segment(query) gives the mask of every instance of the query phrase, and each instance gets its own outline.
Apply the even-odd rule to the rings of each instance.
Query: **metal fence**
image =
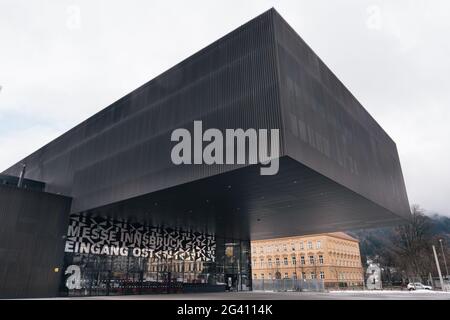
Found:
[[[302,291],[317,292],[321,292],[325,291],[324,281],[320,279],[303,280],[301,279],[259,279],[255,280],[252,280],[252,289],[255,291]]]
[[[450,280],[446,280],[446,279],[442,282],[444,282],[444,286],[442,289],[441,283],[439,278],[433,278],[432,281],[431,285],[435,290],[450,291]]]

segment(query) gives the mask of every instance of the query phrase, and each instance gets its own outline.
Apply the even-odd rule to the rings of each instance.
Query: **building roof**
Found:
[[[278,238],[269,239],[261,240],[254,240],[251,242],[267,242],[282,241],[287,239],[298,238],[308,238],[324,236],[332,237],[357,242],[359,242],[359,240],[343,232],[331,232],[333,233],[328,233],[314,234],[306,235],[294,236]]]

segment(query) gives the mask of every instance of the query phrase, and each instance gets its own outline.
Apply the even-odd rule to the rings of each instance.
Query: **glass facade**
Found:
[[[64,278],[61,285],[61,296],[119,295],[219,291],[231,290],[236,291],[251,290],[250,242],[233,239],[225,239],[200,233],[145,226],[90,217],[72,216],[66,240]]]

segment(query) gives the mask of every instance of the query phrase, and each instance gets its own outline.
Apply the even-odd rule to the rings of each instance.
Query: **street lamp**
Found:
[[[436,266],[438,273],[440,281],[441,286],[441,290],[444,291],[444,283],[440,267],[438,258],[435,247],[436,246],[432,245],[433,253],[435,258]]]
[[[444,261],[444,263],[446,270],[446,278],[448,279],[449,274],[447,265],[446,258],[444,251],[442,241],[443,243],[442,239],[439,239],[440,244],[443,257]]]

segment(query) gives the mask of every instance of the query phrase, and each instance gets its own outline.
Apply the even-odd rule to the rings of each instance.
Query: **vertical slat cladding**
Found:
[[[250,128],[263,129],[281,128],[281,118],[275,59],[273,12],[269,11],[234,31],[171,69],[81,124],[28,158],[28,177],[47,182],[48,191],[63,193],[74,197],[73,211],[80,211],[180,184],[231,170],[240,166],[209,166],[203,165],[174,167],[169,154],[174,144],[170,140],[170,133],[177,128],[192,128],[194,120],[203,120],[204,129]],[[17,175],[17,166],[6,171]]]
[[[307,45],[280,16],[276,16],[275,23],[277,27],[275,34],[277,43],[280,78],[281,105],[284,127],[284,140],[287,146],[286,153],[298,161],[397,214],[402,215],[409,215],[409,206],[396,148],[393,142],[331,71],[323,63]]]

